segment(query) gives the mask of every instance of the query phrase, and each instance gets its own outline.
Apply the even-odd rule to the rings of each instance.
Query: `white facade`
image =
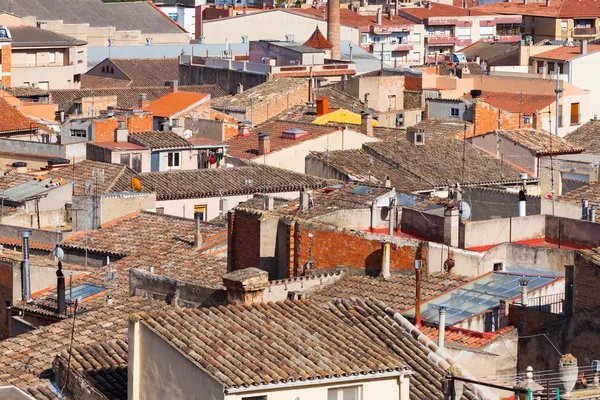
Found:
[[[381,60],[382,54],[385,62],[391,64],[396,68],[400,68],[410,65],[420,65],[424,63],[425,51],[425,41],[426,33],[424,25],[414,24],[409,31],[403,32],[393,32],[390,34],[378,34],[371,32],[361,32],[360,37],[360,46],[373,53],[375,57]]]
[[[158,8],[170,18],[176,22],[184,28],[190,35],[191,39],[195,39],[195,33],[196,25],[195,21],[196,17],[195,16],[196,12],[195,7],[191,6],[173,5],[157,5]],[[202,1],[197,1],[197,5],[206,4],[206,0],[200,0]]]

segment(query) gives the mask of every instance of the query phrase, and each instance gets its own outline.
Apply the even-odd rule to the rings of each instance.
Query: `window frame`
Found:
[[[181,169],[181,153],[180,151],[176,151],[174,152],[167,152],[167,167],[171,169]]]
[[[87,130],[83,129],[70,129],[70,133],[71,137],[87,138]],[[82,133],[83,131],[83,135]]]
[[[363,386],[361,385],[354,385],[350,386],[347,386],[330,388],[327,390],[328,398],[329,400],[331,392],[337,391],[337,393],[336,400],[344,400],[343,393],[344,390],[351,389],[356,389],[356,393],[355,398],[359,400],[361,400],[363,395]]]
[[[450,112],[450,117],[453,118],[460,118],[460,109],[455,107],[451,107]],[[453,112],[456,111],[456,113]]]
[[[120,154],[119,164],[122,165],[129,167],[131,166],[131,153],[127,152]],[[126,159],[126,163],[122,162],[124,161],[124,156]]]

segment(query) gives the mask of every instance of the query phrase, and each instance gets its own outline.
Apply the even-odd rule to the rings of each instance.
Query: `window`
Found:
[[[178,152],[169,152],[168,155],[168,167],[171,168],[178,168],[181,166],[180,163],[180,153]]]
[[[56,62],[55,58],[55,54],[54,52],[50,52],[49,55],[49,63],[54,63]]]
[[[460,110],[457,108],[451,108],[450,113],[451,117],[455,118],[459,118],[460,116]]]
[[[176,12],[174,13],[168,13],[168,17],[173,20],[176,21],[177,21],[178,17]]]
[[[130,166],[131,156],[129,153],[125,153],[120,155],[120,163],[121,165]]]
[[[87,130],[83,129],[71,129],[71,135],[72,137],[76,137],[87,138]]]
[[[195,205],[194,208],[194,213],[199,212],[202,214],[201,220],[204,221],[208,220],[207,219],[207,205],[205,204],[201,205]]]
[[[134,153],[136,154],[132,154],[132,159],[131,168],[136,172],[140,173],[142,169],[142,157],[141,153]]]
[[[49,90],[49,82],[47,81],[41,81],[38,83],[38,87],[43,90]]]
[[[494,26],[491,26],[487,27],[480,27],[480,35],[481,39],[484,39],[493,37],[494,33]]]
[[[503,262],[493,263],[493,271],[503,271]]]
[[[421,33],[413,33],[413,43],[419,44],[420,42],[421,44]]]
[[[164,214],[164,207],[156,207],[156,213],[159,214]]]
[[[525,124],[531,124],[531,116],[525,115],[524,115],[522,119],[522,123]]]
[[[369,35],[367,34],[361,34],[361,44],[367,44],[369,40]]]
[[[578,125],[579,123],[580,118],[579,111],[579,103],[571,103],[571,107],[570,124],[573,125]]]
[[[561,21],[561,29],[562,31],[566,31],[568,27],[568,21]]]
[[[457,30],[457,35],[458,39],[463,40],[469,40],[471,37],[471,28],[469,27],[458,27]]]
[[[413,52],[412,54],[411,52],[412,61],[417,63],[421,61],[421,59],[420,52]]]
[[[404,126],[404,115],[403,113],[399,113],[397,114],[396,115],[396,127],[400,127]]]
[[[355,386],[353,387],[349,387],[329,389],[328,392],[328,400],[361,400],[361,386]]]
[[[23,86],[25,86],[29,87],[30,86],[30,82],[23,82]]]

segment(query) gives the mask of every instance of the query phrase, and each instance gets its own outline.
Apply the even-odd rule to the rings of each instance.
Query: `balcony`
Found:
[[[371,33],[381,35],[389,35],[393,33],[400,32],[409,32],[409,27],[397,26],[373,25],[371,25],[370,29]]]
[[[466,46],[472,44],[472,39],[460,39],[456,37],[447,35],[433,35],[427,37],[427,43],[430,45],[445,45]]]
[[[594,37],[597,35],[597,28],[593,27],[594,28],[577,28],[577,27],[573,29],[573,36],[576,37],[585,37],[589,36]]]
[[[369,47],[369,51],[376,54],[382,51],[385,52],[392,52],[409,51],[413,50],[413,45],[405,41],[401,42],[383,43],[383,49],[382,47],[382,43],[372,43]]]

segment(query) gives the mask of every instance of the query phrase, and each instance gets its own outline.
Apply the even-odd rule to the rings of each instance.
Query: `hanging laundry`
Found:
[[[210,164],[213,165],[215,164],[215,155],[213,152],[210,156]]]

